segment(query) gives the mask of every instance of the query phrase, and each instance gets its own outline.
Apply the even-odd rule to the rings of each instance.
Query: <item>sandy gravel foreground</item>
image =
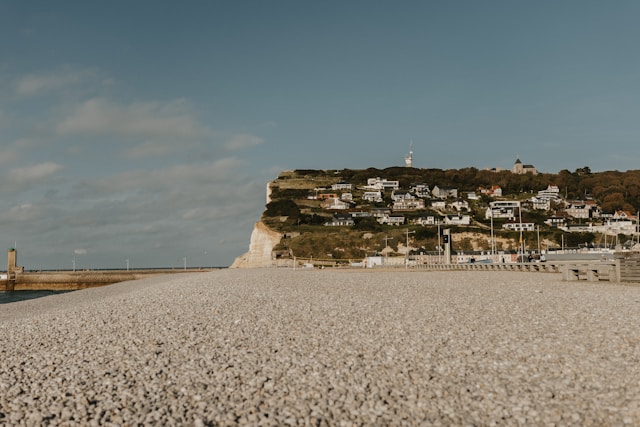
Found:
[[[563,283],[558,274],[505,272],[393,272],[258,270],[234,270],[147,279],[0,306],[0,425],[454,425],[640,425],[640,287],[601,283]]]

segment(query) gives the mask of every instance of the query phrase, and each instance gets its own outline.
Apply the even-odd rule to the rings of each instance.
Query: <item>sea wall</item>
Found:
[[[136,271],[97,271],[39,272],[35,273],[29,272],[16,274],[15,280],[6,280],[0,281],[0,290],[16,291],[27,290],[75,290],[103,286],[126,281],[135,280],[167,274],[193,272],[193,270],[138,270]]]

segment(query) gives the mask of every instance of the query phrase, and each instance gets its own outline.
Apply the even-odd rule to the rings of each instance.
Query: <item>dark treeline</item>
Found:
[[[573,172],[563,170],[556,174],[543,173],[518,175],[506,170],[498,172],[471,167],[460,169],[424,169],[400,167],[392,167],[384,169],[371,168],[360,170],[345,169],[337,172],[341,179],[359,185],[365,184],[368,178],[379,177],[390,180],[398,180],[402,188],[408,188],[413,184],[426,184],[430,186],[449,187],[458,189],[459,193],[466,191],[475,191],[479,187],[501,186],[504,196],[521,193],[535,193],[546,188],[550,185],[556,185],[560,190],[561,196],[568,200],[579,200],[592,199],[598,202],[603,212],[612,212],[619,210],[634,212],[640,210],[640,170],[621,171],[591,172],[589,167],[578,168]],[[297,175],[318,176],[329,172],[316,170],[296,170]],[[331,174],[336,177],[336,171]]]

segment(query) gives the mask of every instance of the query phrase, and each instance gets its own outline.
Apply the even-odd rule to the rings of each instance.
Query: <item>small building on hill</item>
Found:
[[[523,164],[519,158],[517,158],[511,171],[515,174],[525,174],[529,173],[535,175],[539,174],[538,173],[537,169],[532,165],[527,165]]]

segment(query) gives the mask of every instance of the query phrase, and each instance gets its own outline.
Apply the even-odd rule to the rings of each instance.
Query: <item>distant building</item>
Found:
[[[367,192],[363,192],[362,199],[366,201],[375,202],[381,202],[384,200],[383,199],[381,191],[371,191]]]
[[[465,210],[469,210],[469,203],[465,200],[458,200],[450,204],[451,208],[452,208],[458,211]]]
[[[432,191],[432,195],[435,197],[444,199],[445,198],[456,198],[458,197],[458,193],[457,189],[455,189],[447,187],[442,187],[435,185]]]
[[[408,155],[406,156],[405,157],[405,165],[410,168],[413,167],[413,155],[412,142],[410,145],[410,150]]]
[[[399,181],[395,180],[391,181],[392,180],[382,179],[378,177],[374,178],[369,178],[365,187],[365,189],[372,190],[395,190],[399,189]]]
[[[334,184],[332,184],[331,189],[335,191],[336,190],[347,190],[351,191],[352,189],[352,185],[353,184],[342,181],[339,182]]]
[[[535,175],[539,174],[538,173],[537,169],[532,165],[527,165],[523,164],[519,158],[517,158],[511,171],[515,174],[525,174],[529,173]]]
[[[533,223],[521,223],[517,222],[519,223],[507,223],[503,224],[502,228],[505,229],[515,231],[534,231],[535,229],[535,224]]]
[[[495,202],[490,202],[490,206],[487,208],[485,216],[486,219],[495,218],[505,218],[511,220],[515,219],[516,209],[520,209],[521,206],[519,201],[493,201]]]
[[[471,220],[471,219],[470,215],[446,215],[443,219],[444,224],[451,225],[469,225]]]
[[[573,202],[569,204],[565,207],[565,211],[568,216],[575,218],[585,219],[594,218],[598,218],[598,209],[596,204],[588,201],[583,201],[581,202]]]
[[[415,224],[424,226],[427,225],[435,225],[436,223],[436,217],[434,216],[427,216],[425,217],[421,217],[415,220],[414,222]]]
[[[338,213],[334,214],[331,221],[325,223],[324,225],[327,226],[352,226],[356,223],[355,222],[350,214],[336,214]]]
[[[491,168],[487,168],[483,169],[492,172],[501,172],[505,170],[499,167],[492,167]]]
[[[411,210],[424,209],[425,205],[424,200],[420,199],[399,199],[394,201],[392,209],[395,211]]]
[[[412,184],[410,188],[410,192],[411,190],[416,196],[421,197],[429,197],[430,195],[430,190],[428,185],[426,184]]]
[[[502,190],[500,186],[494,185],[488,188],[480,187],[478,189],[478,193],[492,197],[502,197]]]
[[[398,216],[388,215],[382,217],[378,219],[379,224],[396,225],[400,225],[404,224],[405,220],[404,216]]]
[[[350,204],[347,202],[343,201],[336,197],[334,198],[326,199],[323,204],[324,209],[335,210],[345,210],[350,208]]]
[[[556,201],[561,199],[560,195],[560,191],[558,187],[555,185],[550,185],[552,184],[548,185],[547,189],[538,191],[538,196],[536,196],[540,199],[547,200],[552,200]]]

